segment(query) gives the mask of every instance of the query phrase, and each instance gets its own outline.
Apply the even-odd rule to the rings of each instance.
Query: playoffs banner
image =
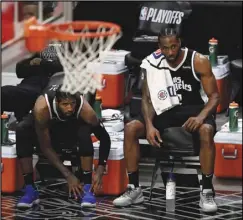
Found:
[[[191,7],[190,3],[186,2],[143,2],[142,5],[139,18],[139,24],[138,29],[142,31],[149,32],[153,32],[151,33],[157,34],[161,31],[160,30],[168,27],[172,27],[177,29],[179,32],[182,23],[184,19],[186,19],[191,13]]]

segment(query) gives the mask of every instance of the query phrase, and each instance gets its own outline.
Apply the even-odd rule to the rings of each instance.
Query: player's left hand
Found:
[[[96,170],[95,174],[92,181],[92,185],[91,190],[92,188],[94,192],[99,191],[101,189],[102,185],[102,180],[103,174],[105,170],[105,166],[99,165]]]
[[[183,126],[187,131],[192,132],[193,132],[199,129],[201,125],[202,125],[204,120],[202,118],[198,117],[191,117],[183,124],[182,128]]]

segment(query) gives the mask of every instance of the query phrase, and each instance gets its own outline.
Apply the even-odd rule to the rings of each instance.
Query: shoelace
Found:
[[[208,202],[206,203],[214,204],[213,195],[210,193],[206,193],[208,194],[204,194],[205,198],[205,200]]]
[[[121,196],[124,197],[128,196],[135,190],[131,188],[127,188],[127,191]]]
[[[25,187],[21,189],[21,192],[25,193],[27,190],[27,188]],[[38,188],[37,185],[35,190],[37,190],[38,192],[39,188],[39,186]]]
[[[83,195],[94,196],[94,193],[88,191],[84,193],[83,194]]]

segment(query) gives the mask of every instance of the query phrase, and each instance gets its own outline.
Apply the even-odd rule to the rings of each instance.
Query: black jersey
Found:
[[[187,48],[183,48],[184,52],[184,57],[180,64],[175,68],[173,68],[168,65],[176,91],[177,95],[179,96],[180,102],[183,105],[200,105],[205,104],[202,98],[203,90],[201,86],[200,78],[199,74],[195,72],[194,67],[194,58],[196,51],[190,50]]]
[[[46,89],[43,95],[45,97],[46,103],[47,103],[50,115],[50,118],[53,119],[60,121],[64,121],[66,120],[62,119],[58,113],[57,109],[56,96],[56,91],[59,86],[60,85],[52,85],[52,86]],[[68,120],[76,120],[79,118],[80,112],[82,108],[83,104],[83,96],[81,95],[79,96],[77,96],[76,103],[75,112],[74,110],[73,116],[69,117]]]

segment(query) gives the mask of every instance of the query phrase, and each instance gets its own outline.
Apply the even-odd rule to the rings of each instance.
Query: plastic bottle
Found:
[[[9,138],[8,127],[9,118],[7,114],[2,114],[1,117],[1,144],[3,144],[3,145],[8,143]]]
[[[217,60],[218,46],[218,40],[214,38],[213,38],[209,40],[209,59],[212,67],[217,66],[218,64]]]
[[[173,173],[169,173],[166,186],[166,211],[170,212],[174,212],[175,210],[175,202],[176,186],[175,177]]]
[[[232,102],[231,104],[230,102],[229,109],[229,130],[232,132],[238,131],[238,121],[239,107],[238,103]]]

